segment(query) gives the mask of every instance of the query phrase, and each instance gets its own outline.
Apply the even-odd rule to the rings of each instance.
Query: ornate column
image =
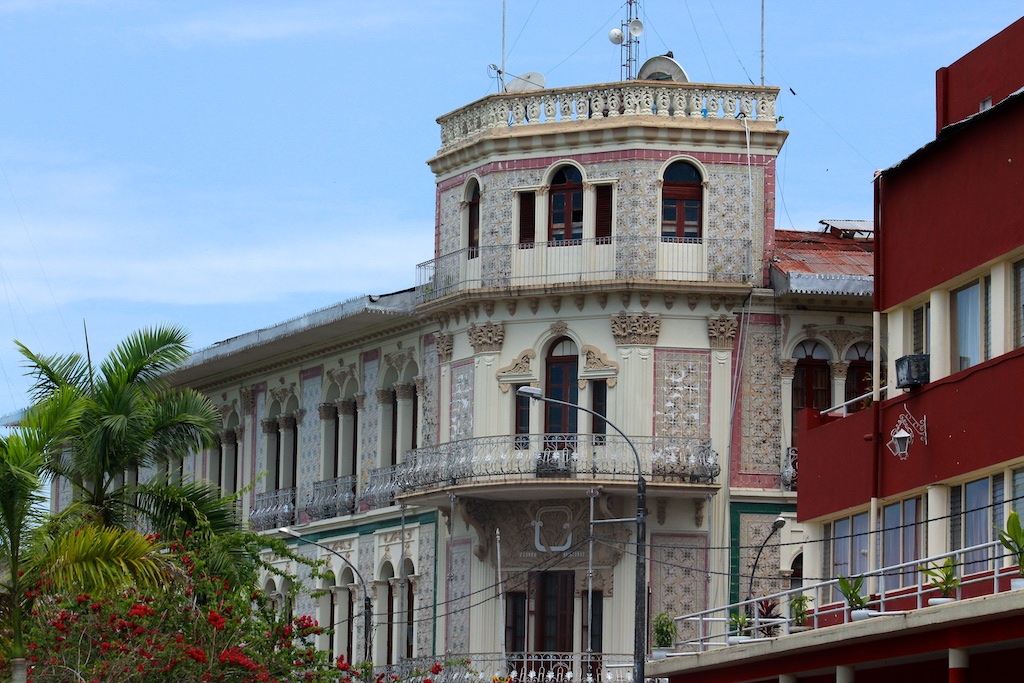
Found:
[[[781,393],[781,417],[782,427],[781,431],[782,439],[781,447],[784,454],[794,441],[792,432],[793,418],[793,381],[798,360],[791,358],[780,359]]]
[[[403,462],[408,451],[414,447],[414,429],[417,423],[415,413],[415,400],[416,389],[415,384],[396,384],[394,387],[396,403],[393,410],[395,418],[397,422],[395,431],[398,441],[396,451],[397,463]]]
[[[235,483],[234,490],[237,491],[248,483],[245,470],[245,434],[246,436],[245,422],[241,421],[234,429],[234,437],[236,449],[236,454],[234,466],[235,478]]]
[[[278,418],[268,418],[261,421],[262,432],[265,436],[265,468],[267,472],[264,489],[267,493],[277,490],[280,486],[278,440]]]
[[[383,468],[397,463],[397,443],[393,440],[397,437],[396,428],[395,392],[393,388],[376,389],[375,395],[378,406],[378,418],[379,422],[378,429],[377,447],[378,459],[377,466]]]
[[[297,481],[296,420],[295,415],[280,415],[278,420],[280,435],[281,450],[279,456],[279,488],[283,489],[296,487]]]
[[[335,403],[323,403],[318,405],[318,414],[320,419],[321,441],[321,480],[325,481],[336,478],[340,471],[340,444],[338,440],[339,433],[338,426],[338,409]]]
[[[235,429],[225,429],[220,434],[221,446],[220,459],[216,481],[226,494],[234,493],[236,489],[237,446]],[[215,482],[214,473],[210,472],[210,480]]]
[[[846,379],[850,363],[849,361],[841,360],[830,360],[829,364],[832,377],[832,399],[830,406],[837,405],[845,401],[845,395]]]

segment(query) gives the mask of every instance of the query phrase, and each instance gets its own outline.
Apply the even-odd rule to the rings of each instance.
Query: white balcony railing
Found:
[[[735,119],[739,117],[775,124],[778,88],[770,87],[689,83],[628,81],[624,82],[491,95],[440,117],[442,153],[494,130],[525,126],[540,127],[606,118],[650,116],[681,121],[689,119]]]
[[[544,286],[617,280],[639,281],[702,282],[750,282],[753,277],[750,241],[737,239],[709,239],[664,242],[660,237],[618,237],[523,244],[490,245],[450,253],[417,265],[417,288],[420,301],[429,301],[472,289],[490,289],[509,290],[530,286]]]
[[[386,681],[391,674],[403,679],[414,670],[428,671],[435,662],[446,661],[469,661],[468,668],[475,672],[467,676],[466,667],[456,666],[429,677],[436,683],[459,683],[487,681],[498,675],[509,676],[514,683],[627,683],[633,680],[633,655],[590,652],[509,652],[504,657],[499,653],[474,653],[454,654],[450,653],[434,658],[425,657],[402,660],[397,664],[389,667],[376,667],[375,674],[383,674]]]

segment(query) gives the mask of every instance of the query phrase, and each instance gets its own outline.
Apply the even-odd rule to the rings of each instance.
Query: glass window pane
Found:
[[[851,546],[851,571],[853,575],[860,574],[868,570],[869,517],[867,512],[853,517],[853,527],[852,531],[853,535]]]
[[[981,335],[982,331],[981,322],[981,297],[980,284],[975,284],[955,292],[955,312],[957,343],[957,358],[954,367],[963,370],[981,362]]]
[[[988,542],[990,538],[989,534],[991,515],[989,509],[989,480],[987,478],[967,483],[964,488],[964,506],[966,511],[964,517],[964,546],[968,547]],[[970,572],[984,571],[987,567],[988,549],[981,549],[967,553],[965,569]]]

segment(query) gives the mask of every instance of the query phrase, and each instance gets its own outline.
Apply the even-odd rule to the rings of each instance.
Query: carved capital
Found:
[[[797,363],[796,359],[789,358],[789,359],[780,359],[780,367],[781,377],[794,378]]]
[[[613,336],[617,345],[640,345],[653,346],[657,344],[661,324],[660,316],[645,312],[639,315],[631,315],[622,310],[618,315],[614,316],[610,319]]]
[[[435,343],[438,355],[439,362],[443,363],[447,363],[452,360],[453,346],[453,336],[442,332],[435,333]]]
[[[365,409],[365,404],[366,394],[362,392],[355,394],[354,398],[356,405],[357,411],[361,411]]]
[[[353,416],[356,412],[356,401],[352,399],[344,399],[336,402],[337,411],[340,416]]]
[[[236,442],[244,441],[245,435],[245,429],[244,424],[240,424],[234,428],[234,433]]]
[[[731,349],[733,346],[738,326],[737,321],[734,317],[723,315],[716,318],[708,318],[708,332],[711,349]]]
[[[395,393],[398,400],[411,400],[415,398],[416,388],[414,384],[408,383],[410,384],[398,384],[394,385]]]
[[[338,409],[335,403],[323,403],[318,405],[318,413],[321,420],[333,420],[338,414]]]
[[[276,434],[278,427],[278,422],[277,418],[269,418],[261,420],[261,424],[262,432],[265,434]]]
[[[474,323],[470,325],[467,331],[471,345],[475,353],[490,352],[496,352],[501,350],[503,344],[505,332],[502,322],[497,324],[488,321],[483,325],[479,326]]]
[[[278,425],[282,431],[288,430],[293,431],[296,426],[296,417],[293,415],[282,415],[278,417]]]
[[[391,388],[386,388],[384,389],[376,389],[375,395],[377,403],[382,406],[387,405],[393,405],[395,393]]]
[[[848,370],[850,365],[850,361],[840,360],[828,360],[834,379],[846,379]]]

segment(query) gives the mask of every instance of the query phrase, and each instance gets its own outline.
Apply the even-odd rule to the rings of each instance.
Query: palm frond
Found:
[[[19,341],[15,340],[18,350],[25,359],[26,376],[33,378],[33,384],[30,390],[30,395],[35,402],[44,400],[52,393],[61,387],[75,387],[79,394],[87,393],[89,382],[89,366],[79,354],[61,354],[47,355],[34,353]]]
[[[164,375],[178,367],[188,359],[187,332],[181,327],[173,325],[161,325],[137,331],[122,341],[102,363],[100,370],[105,382],[112,385],[145,384],[162,381]]]
[[[220,488],[206,482],[169,482],[165,477],[136,486],[134,490],[136,509],[145,516],[155,531],[172,538],[182,535],[186,531],[216,534],[230,533],[241,528],[241,521],[233,499],[223,497]]]
[[[33,564],[33,574],[47,577],[57,587],[100,593],[117,590],[131,584],[155,588],[162,587],[175,576],[175,569],[168,556],[161,554],[158,547],[148,538],[133,530],[86,524],[72,531],[68,530],[51,538]]]

